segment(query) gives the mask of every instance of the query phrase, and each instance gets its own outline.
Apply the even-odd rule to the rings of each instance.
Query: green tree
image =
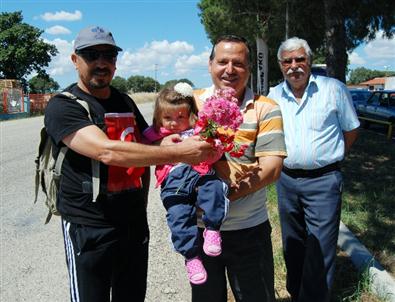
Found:
[[[136,92],[153,92],[157,91],[160,87],[160,84],[152,78],[138,75],[134,76],[132,76],[127,79],[127,85],[128,89],[135,93]]]
[[[195,84],[194,86],[193,82],[186,78],[182,78],[177,81],[179,82],[183,82],[187,83],[193,87],[195,87]]]
[[[358,84],[362,82],[366,81],[373,78],[374,77],[372,71],[372,70],[362,67],[361,68],[357,68],[353,70],[350,71],[349,78],[349,83],[352,84]]]
[[[13,79],[19,79],[26,83],[26,76],[35,71],[40,75],[46,75],[44,68],[48,66],[52,56],[56,55],[58,52],[55,46],[45,43],[40,36],[43,32],[37,28],[22,22],[23,18],[21,11],[10,13],[0,13],[0,78]]]
[[[252,62],[256,62],[256,37],[260,37],[264,36],[267,38],[266,24],[270,14],[270,1],[266,1],[226,0],[203,0],[197,5],[201,12],[199,14],[202,23],[210,40],[214,44],[218,37],[227,34],[235,34],[246,38],[251,48],[250,57]],[[252,73],[256,75],[256,65],[252,64]]]
[[[178,79],[178,80],[176,79],[170,80],[166,82],[162,85],[162,88],[174,85],[180,82],[182,82],[187,83],[193,87],[194,87],[194,86],[193,82],[188,79],[184,78],[182,79]]]
[[[201,21],[205,28],[208,36],[213,43],[220,36],[224,34],[236,34],[242,36],[247,39],[251,49],[252,72],[254,81],[256,80],[256,38],[261,37],[267,42],[269,49],[268,71],[269,73],[269,84],[273,85],[279,82],[283,78],[278,66],[277,55],[277,50],[280,43],[285,38],[286,24],[286,0],[280,0],[276,1],[246,0],[202,0],[198,5],[200,12]],[[311,41],[310,46],[314,49],[318,49],[323,38],[317,32],[323,33],[323,27],[322,22],[317,15],[321,7],[316,1],[304,1],[303,5],[304,13],[310,17],[296,18],[294,12],[300,6],[293,3],[298,1],[289,1],[288,10],[290,11],[289,26],[289,37],[296,35]],[[308,27],[307,22],[316,22],[315,31],[305,31]]]
[[[361,67],[350,71],[348,84],[358,84],[365,81],[378,77],[393,76],[395,75],[395,71],[384,71],[372,70],[362,67]]]
[[[122,77],[118,76],[115,76],[112,81],[111,84],[111,85],[117,89],[121,92],[123,93],[127,93],[128,91],[128,84],[127,80]]]
[[[394,22],[395,24],[395,2],[383,0],[367,0],[363,1],[357,0],[323,0],[324,4],[325,32],[325,39],[324,44],[326,45],[327,53],[326,61],[328,74],[345,82],[345,74],[347,63],[347,52],[355,48],[366,41],[374,39],[378,30],[383,30],[384,34],[387,38],[392,38],[395,31]]]
[[[347,61],[347,52],[352,50],[363,42],[373,39],[379,30],[383,30],[386,37],[390,38],[394,35],[395,11],[395,2],[384,0],[319,0],[315,1],[301,0],[274,0],[270,1],[254,0],[201,0],[198,6],[201,11],[200,16],[202,22],[211,41],[215,41],[218,36],[227,33],[233,33],[241,35],[247,38],[251,45],[255,45],[254,40],[257,36],[265,38],[269,46],[269,67],[271,82],[276,81],[282,78],[281,74],[278,69],[276,56],[278,47],[281,41],[288,37],[296,36],[306,39],[312,49],[320,58],[318,63],[322,63],[322,56],[324,56],[329,75],[345,81]],[[285,18],[287,10],[289,18]]]
[[[32,78],[28,81],[29,89],[30,93],[51,93],[56,92],[59,88],[60,87],[58,83],[52,78],[47,75],[37,75]]]

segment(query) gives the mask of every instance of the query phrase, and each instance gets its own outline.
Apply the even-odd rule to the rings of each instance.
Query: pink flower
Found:
[[[214,95],[210,97],[206,100],[202,109],[198,114],[198,120],[195,127],[195,134],[200,134],[201,137],[211,144],[218,150],[232,154],[237,154],[240,158],[246,147],[240,148],[240,145],[234,142],[234,133],[243,122],[243,117],[240,111],[237,98],[235,98],[235,90],[231,88],[226,89],[220,89],[215,91]]]

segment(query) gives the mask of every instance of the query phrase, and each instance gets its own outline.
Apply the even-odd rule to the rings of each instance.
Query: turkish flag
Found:
[[[109,139],[133,142],[140,142],[140,134],[136,125],[134,113],[128,112],[130,113],[106,113],[105,116],[106,132]],[[115,166],[108,166],[108,177],[107,190],[110,192],[118,192],[134,188],[141,188],[141,177],[145,170],[145,167],[133,167],[127,168]]]

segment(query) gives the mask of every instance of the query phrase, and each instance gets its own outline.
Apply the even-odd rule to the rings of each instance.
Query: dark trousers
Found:
[[[202,259],[207,272],[208,278],[204,284],[200,285],[192,285],[192,302],[227,302],[227,288],[226,273],[236,301],[241,302],[271,302],[275,301],[274,290],[274,277],[273,258],[271,238],[271,227],[269,221],[266,222],[255,227],[233,231],[221,231],[222,239],[222,255],[215,257],[209,257],[201,250]],[[202,229],[198,229],[202,233]]]
[[[277,184],[278,201],[285,261],[287,269],[287,288],[294,301],[305,302],[324,302],[329,301],[331,288],[333,283],[335,267],[336,250],[341,209],[342,176],[340,171],[333,171],[316,178],[293,178],[282,172]]]
[[[67,264],[69,275],[71,301],[88,302],[101,302],[144,301],[146,290],[149,233],[145,214],[130,225],[121,227],[97,227],[75,224],[62,220]]]

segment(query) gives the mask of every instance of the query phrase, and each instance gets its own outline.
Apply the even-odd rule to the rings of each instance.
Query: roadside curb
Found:
[[[375,259],[370,253],[352,233],[341,221],[340,223],[338,241],[338,246],[349,255],[353,263],[360,272],[366,269],[371,280],[370,284],[372,291],[380,297],[386,299],[386,301],[395,302],[395,281]]]

